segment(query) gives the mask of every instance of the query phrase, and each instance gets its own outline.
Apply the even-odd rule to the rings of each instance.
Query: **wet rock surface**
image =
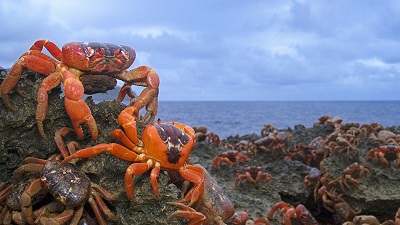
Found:
[[[341,224],[340,215],[330,212],[324,208],[321,202],[315,202],[313,196],[313,186],[307,188],[304,183],[304,178],[312,168],[302,162],[285,158],[286,154],[278,150],[269,153],[258,150],[255,158],[249,157],[246,164],[230,167],[223,163],[219,170],[211,166],[213,158],[228,149],[224,147],[216,147],[203,141],[196,144],[190,158],[192,164],[198,163],[205,167],[216,180],[233,203],[237,211],[247,211],[252,219],[267,215],[272,206],[279,201],[284,201],[292,205],[303,204],[314,214],[320,224]],[[17,85],[27,95],[24,99],[16,93],[10,93],[10,102],[17,110],[13,113],[0,101],[0,182],[11,182],[13,172],[27,155],[45,159],[51,155],[59,152],[53,138],[55,131],[65,126],[72,127],[64,108],[62,88],[53,89],[49,94],[49,106],[44,124],[47,139],[43,140],[38,131],[35,116],[37,104],[36,100],[37,92],[43,76],[27,71]],[[180,200],[180,190],[169,182],[168,176],[162,172],[159,177],[160,199],[155,198],[149,182],[149,172],[135,178],[135,191],[136,203],[130,203],[125,194],[124,173],[130,163],[119,159],[106,152],[92,158],[79,160],[77,164],[89,177],[92,181],[117,194],[119,198],[115,201],[107,202],[112,211],[116,212],[121,219],[119,223],[110,222],[110,224],[187,224],[183,219],[174,218],[166,223],[168,217],[178,208],[166,203]],[[391,158],[389,167],[385,167],[378,162],[365,162],[364,156],[368,151],[381,145],[376,141],[366,137],[361,137],[361,144],[357,146],[358,155],[347,158],[345,154],[331,155],[324,162],[324,172],[329,174],[329,181],[342,176],[342,171],[354,162],[369,163],[372,173],[357,180],[362,183],[358,186],[351,184],[352,191],[341,191],[339,186],[334,187],[342,194],[342,198],[362,214],[376,216],[381,222],[393,218],[400,205],[400,173],[393,165],[395,160]],[[98,141],[92,141],[88,130],[84,127],[85,138],[77,142],[83,147],[88,147],[100,143],[116,142],[108,135],[113,129],[118,128],[117,117],[125,105],[117,101],[103,101],[95,104],[89,96],[86,100],[98,125],[99,135]],[[322,125],[315,126],[306,124],[287,129],[294,137],[286,143],[286,147],[298,144],[308,145],[317,136],[326,137],[334,131],[334,126]],[[271,184],[264,182],[255,185],[247,182],[242,183],[235,189],[235,173],[243,173],[244,166],[262,166],[263,171],[271,174],[273,179]],[[251,134],[243,136],[232,136],[223,141],[233,145],[242,140],[255,141],[262,137],[258,134]],[[76,136],[72,132],[63,138],[65,142],[76,141]],[[400,127],[386,128],[396,133],[400,133]],[[275,215],[270,224],[278,224],[277,215]],[[139,132],[144,128],[140,125]]]

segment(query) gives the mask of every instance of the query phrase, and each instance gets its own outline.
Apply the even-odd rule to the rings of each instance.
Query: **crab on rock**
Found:
[[[177,206],[180,209],[176,211],[168,218],[168,222],[175,216],[188,219],[188,225],[227,224],[231,224],[235,225],[242,224],[248,219],[248,214],[245,212],[235,212],[233,204],[225,194],[223,189],[219,186],[217,182],[208,172],[205,168],[198,164],[195,164],[204,170],[204,192],[198,200],[193,208],[178,202],[170,202],[169,204]],[[178,186],[182,186],[184,190],[184,182],[173,174],[172,182]]]
[[[249,166],[244,168],[244,173],[237,173],[235,177],[235,187],[238,187],[240,183],[243,183],[245,179],[246,180],[250,183],[255,184],[257,184],[262,181],[267,181],[270,185],[272,181],[272,176],[271,174],[262,172],[262,167],[258,166]]]
[[[394,145],[387,145],[385,146],[381,146],[377,148],[372,149],[365,155],[365,159],[368,160],[380,161],[385,167],[389,167],[389,163],[388,160],[392,160],[394,159],[396,160],[395,164],[395,168],[399,168],[400,164],[400,146]]]
[[[275,212],[279,209],[280,209],[280,213],[279,213],[281,221],[281,224],[287,225],[291,225],[292,223],[292,219],[296,220],[298,222],[303,225],[314,225],[318,224],[316,220],[312,215],[307,209],[306,207],[301,204],[297,205],[297,207],[295,207],[284,202],[278,202],[272,207],[267,216],[270,220],[272,218]]]
[[[104,215],[111,220],[118,221],[118,217],[108,208],[102,198],[109,200],[116,200],[117,195],[109,192],[97,184],[91,182],[85,173],[72,163],[66,163],[59,167],[60,159],[60,155],[53,155],[47,160],[31,157],[24,158],[23,164],[14,171],[14,177],[18,177],[24,175],[29,172],[40,173],[40,178],[32,179],[25,189],[22,194],[18,197],[22,213],[22,217],[28,224],[36,224],[35,220],[39,220],[41,224],[64,224],[69,221],[73,224],[77,224],[77,221],[81,218],[83,211],[84,205],[87,201],[92,208],[99,223],[100,224],[107,224],[104,218]],[[43,195],[49,192],[60,203],[66,207],[59,215],[51,217],[41,216],[37,219],[33,209],[33,205],[37,200],[37,195]]]
[[[247,156],[238,152],[239,151],[233,150],[229,150],[224,152],[223,152],[214,158],[212,162],[212,166],[218,168],[216,169],[220,169],[220,166],[222,162],[224,162],[228,165],[230,166],[235,165],[242,163],[245,163],[247,159]]]
[[[145,106],[147,111],[144,117],[145,122],[152,122],[158,110],[158,98],[159,78],[155,70],[147,66],[141,66],[131,70],[127,70],[132,64],[135,59],[136,55],[135,51],[129,46],[110,44],[106,43],[71,42],[64,45],[61,50],[52,42],[45,40],[38,40],[33,45],[28,52],[24,53],[11,68],[9,73],[0,86],[0,95],[6,107],[13,111],[17,110],[11,104],[9,100],[8,95],[17,84],[24,70],[29,69],[48,76],[42,82],[39,89],[37,98],[38,104],[36,114],[36,118],[39,131],[43,138],[46,137],[44,130],[43,123],[48,105],[48,92],[63,82],[65,94],[64,102],[66,111],[70,118],[79,139],[83,139],[83,132],[79,124],[86,123],[94,141],[98,136],[98,132],[96,123],[87,104],[81,99],[84,93],[84,89],[80,77],[86,74],[102,74],[117,78],[125,82],[118,96],[118,100],[122,101],[126,94],[133,99],[135,97],[130,89],[131,84],[146,87],[132,104],[139,110]],[[54,58],[53,58],[41,52],[44,46]]]
[[[371,173],[371,169],[368,164],[363,164],[356,162],[347,167],[347,168],[343,170],[342,175],[342,176],[336,179],[329,182],[329,185],[336,184],[334,183],[339,183],[342,190],[343,191],[347,190],[346,189],[346,188],[351,191],[352,189],[350,185],[351,184],[353,184],[357,186],[361,184],[362,183],[356,179],[364,177],[364,174],[369,174]]]
[[[124,131],[120,129],[116,129],[112,131],[111,135],[121,141],[123,145],[115,143],[108,143],[100,144],[80,150],[65,159],[63,163],[76,158],[85,158],[94,156],[106,151],[121,159],[134,162],[127,168],[124,179],[126,186],[126,192],[128,197],[131,201],[135,201],[134,194],[134,186],[133,175],[140,175],[152,168],[150,181],[155,195],[158,199],[159,196],[157,179],[161,170],[176,170],[187,181],[194,183],[194,186],[185,197],[182,202],[190,201],[189,205],[194,204],[204,191],[204,173],[201,167],[190,165],[186,163],[189,157],[191,151],[195,144],[194,135],[194,131],[190,126],[177,122],[173,122],[161,123],[161,120],[157,123],[149,125],[143,130],[142,136],[142,140],[139,140],[136,127],[136,118],[132,116],[137,109],[133,106],[129,106],[120,113],[118,120]]]

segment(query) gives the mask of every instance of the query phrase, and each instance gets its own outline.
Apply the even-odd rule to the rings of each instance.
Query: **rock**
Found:
[[[63,94],[59,87],[52,90],[49,94],[49,106],[44,123],[45,132],[47,136],[46,140],[42,139],[38,131],[35,116],[37,103],[36,101],[37,91],[44,76],[27,70],[17,85],[28,97],[23,98],[14,92],[9,95],[11,103],[17,110],[12,112],[1,103],[0,108],[0,160],[0,182],[11,182],[13,172],[27,156],[31,156],[46,159],[51,155],[60,153],[53,139],[55,131],[65,126],[72,127],[71,122],[64,109]],[[150,171],[135,178],[135,194],[137,202],[131,204],[127,198],[125,192],[124,174],[130,163],[119,159],[108,153],[104,153],[91,158],[78,160],[77,164],[88,176],[92,181],[99,184],[108,190],[118,194],[119,198],[115,201],[107,203],[112,211],[116,212],[121,219],[120,224],[166,224],[167,217],[178,209],[166,203],[180,200],[179,191],[174,185],[169,183],[169,179],[164,173],[160,174],[159,181],[160,199],[155,198],[149,181]],[[99,132],[99,137],[97,141],[92,141],[90,134],[84,124],[85,138],[77,142],[84,148],[101,143],[109,143],[114,141],[109,134],[112,130],[118,128],[117,118],[119,113],[127,106],[115,100],[94,103],[89,95],[85,100],[96,120]],[[72,131],[63,139],[66,143],[77,140],[76,135]],[[175,220],[169,224],[181,224],[183,220]],[[143,131],[143,124],[138,124],[139,131]]]

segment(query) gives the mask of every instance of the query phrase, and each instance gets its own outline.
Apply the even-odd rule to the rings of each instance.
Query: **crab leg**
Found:
[[[138,175],[142,174],[150,169],[153,165],[153,164],[152,160],[148,160],[147,162],[143,163],[134,163],[129,166],[126,171],[124,181],[125,181],[127,198],[128,197],[132,202],[136,201],[134,197],[134,186],[133,175]],[[159,169],[158,170],[158,174],[157,171],[153,172],[153,168],[151,175],[151,182],[155,196],[159,198],[158,190],[158,186],[156,178],[158,177]],[[155,184],[153,183],[155,180]]]
[[[271,219],[276,211],[279,209],[281,209],[281,212],[285,211],[291,208],[293,206],[291,206],[284,202],[279,202],[277,203],[272,207],[267,216],[268,219]]]
[[[16,169],[13,173],[13,176],[19,176],[27,172],[36,172],[40,173],[44,166],[44,164],[29,163],[27,164],[22,165]]]
[[[138,118],[138,109],[133,106],[129,106],[126,108],[119,114],[118,119],[119,124],[121,125],[126,133],[126,135],[132,143],[136,145],[140,145],[141,141],[138,139],[136,125],[136,118]]]
[[[0,202],[4,202],[5,199],[11,194],[11,190],[13,186],[11,185],[8,186],[2,190],[0,192]]]
[[[67,162],[77,158],[87,158],[100,154],[105,151],[107,151],[111,154],[123,160],[136,162],[146,160],[147,156],[143,154],[138,155],[138,154],[123,146],[119,144],[115,143],[111,143],[107,144],[100,144],[80,150],[73,154],[65,158],[64,159],[60,164],[61,165],[62,165]]]
[[[6,107],[13,111],[17,110],[11,105],[9,100],[8,95],[18,82],[24,70],[28,68],[38,73],[44,74],[48,74],[53,72],[55,68],[57,61],[39,51],[32,50],[25,53],[15,62],[10,71],[0,86],[0,94]]]
[[[107,217],[108,218],[114,221],[118,221],[119,220],[118,216],[117,216],[108,208],[106,204],[98,193],[94,191],[92,191],[92,194],[94,198],[94,202],[93,206],[98,208],[97,211],[100,212],[99,208],[100,210],[101,208],[101,212],[103,212]],[[89,197],[89,204],[91,201]]]
[[[125,83],[121,88],[117,98],[121,103],[127,94],[128,97],[130,97],[130,103],[135,102],[136,98],[135,94],[132,90],[131,87],[132,85],[128,83]]]
[[[206,216],[200,212],[198,212],[189,206],[183,204],[178,202],[169,202],[168,204],[174,205],[181,209],[182,210],[178,210],[171,214],[167,220],[168,222],[172,217],[176,216],[188,219],[189,220],[188,225],[200,225],[206,222],[207,220]]]
[[[146,87],[140,94],[135,101],[133,105],[138,111],[145,106],[147,111],[144,117],[144,121],[150,122],[154,121],[155,116],[158,110],[158,90],[160,81],[158,75],[153,68],[146,66],[141,66],[134,69],[125,72],[115,77],[126,82],[120,92],[117,99],[121,102],[127,93],[129,97],[131,92],[126,89],[132,84]]]
[[[190,182],[194,183],[194,187],[188,192],[184,199],[180,200],[180,202],[185,202],[190,201],[188,205],[189,206],[193,205],[203,194],[204,192],[204,171],[201,167],[193,165],[186,165],[182,167],[179,170],[180,175],[186,180]]]
[[[100,225],[105,225],[107,224],[103,216],[102,215],[98,206],[96,203],[95,199],[91,196],[90,196],[88,200],[89,203],[97,220]]]
[[[121,141],[124,145],[125,146],[130,149],[133,150],[138,153],[143,153],[143,151],[138,151],[139,147],[138,149],[137,145],[132,142],[124,132],[120,129],[114,129],[110,134],[111,137],[116,138]]]
[[[83,85],[79,79],[72,73],[67,70],[62,72],[62,77],[64,86],[65,98],[64,97],[65,108],[70,118],[75,131],[77,133],[78,139],[83,139],[83,131],[80,125],[81,123],[85,123],[88,127],[91,134],[93,140],[97,140],[98,134],[97,125],[93,117],[90,109],[85,102],[81,99],[84,94],[84,89]]]
[[[54,217],[39,217],[39,224],[58,225],[66,224],[71,218],[73,216],[74,216],[70,224],[74,224],[74,221],[78,219],[74,219],[79,216],[79,213],[83,214],[81,213],[83,212],[78,212],[83,210],[79,210],[76,212],[75,213],[73,209],[67,209],[69,210],[65,210],[61,213]]]
[[[46,136],[44,132],[43,124],[48,106],[48,96],[47,92],[58,86],[61,82],[61,73],[57,72],[53,72],[55,73],[52,73],[43,80],[38,91],[38,95],[37,98],[38,103],[36,111],[36,118],[39,131],[43,139],[46,139]]]
[[[67,127],[63,127],[61,128],[55,132],[54,140],[55,140],[57,146],[61,153],[63,157],[63,158],[67,157],[71,154],[75,153],[75,147],[68,144],[69,146],[68,145],[69,154],[68,152],[65,144],[62,138],[63,137],[67,135],[72,129],[71,129]],[[75,145],[75,143],[72,144]]]
[[[0,222],[3,224],[11,224],[12,220],[11,214],[8,206],[6,205],[5,205],[0,212]]]
[[[33,196],[39,192],[41,189],[42,191],[42,182],[39,177],[39,179],[34,180],[31,184],[23,193],[20,197],[20,202],[22,211],[26,219],[29,224],[35,224],[32,206],[32,196]]]
[[[35,50],[42,51],[43,47],[44,47],[48,50],[50,54],[56,58],[57,60],[61,61],[62,59],[62,53],[60,49],[52,42],[48,40],[39,40],[35,42],[30,49],[31,50]]]

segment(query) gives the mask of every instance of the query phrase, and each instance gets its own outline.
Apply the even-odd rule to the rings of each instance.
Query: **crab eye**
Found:
[[[120,50],[120,52],[126,60],[129,60],[129,56],[128,52],[124,50]]]
[[[125,60],[129,60],[129,52],[125,50],[125,49],[120,46],[119,47],[121,48],[119,48],[114,51],[114,55],[121,55],[123,56]]]
[[[85,49],[85,54],[87,58],[91,58],[95,53],[95,50],[89,46],[88,45]]]

